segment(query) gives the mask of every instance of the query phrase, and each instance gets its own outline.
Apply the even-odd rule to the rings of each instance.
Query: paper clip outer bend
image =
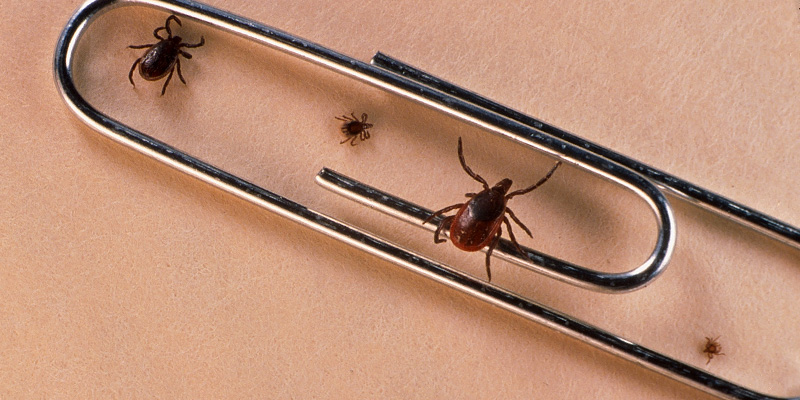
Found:
[[[518,143],[550,154],[565,161],[600,175],[634,192],[648,204],[654,213],[658,231],[654,248],[649,257],[639,266],[622,273],[606,273],[579,266],[542,254],[536,254],[537,263],[531,263],[528,258],[511,252],[498,252],[506,259],[546,275],[574,285],[598,291],[619,293],[642,288],[659,275],[667,266],[674,250],[676,239],[675,220],[667,199],[650,180],[616,163],[587,151],[577,146],[538,131],[523,124],[506,118],[393,73],[352,58],[279,30],[227,13],[221,13],[213,8],[196,2],[169,0],[118,0],[87,2],[83,9],[89,14],[113,6],[137,4],[154,7],[185,15],[205,23],[277,49],[426,105],[509,138]]]
[[[511,138],[598,173],[642,195],[656,214],[659,225],[659,243],[651,258],[656,266],[648,280],[657,275],[669,259],[675,240],[674,221],[668,204],[662,193],[645,178],[617,164],[587,152],[573,145],[551,137],[413,81],[351,58],[284,32],[197,2],[176,0],[92,0],[81,6],[67,23],[57,43],[54,59],[54,67],[56,83],[68,107],[86,124],[109,138],[212,185],[284,217],[469,295],[575,338],[669,377],[722,398],[743,399],[781,399],[756,392],[720,378],[581,321],[390,243],[353,226],[322,214],[253,184],[170,146],[107,116],[85,101],[77,90],[73,80],[72,64],[77,43],[92,19],[114,7],[125,5],[144,5],[188,17],[284,51],[387,90],[435,107],[452,115],[495,131],[513,131]],[[445,103],[452,100],[454,108],[437,107],[429,97]],[[369,188],[354,181],[355,189]],[[400,205],[411,205],[400,199],[393,199]]]
[[[614,162],[544,133],[423,85],[419,83],[287,33],[197,2],[173,0],[109,0],[86,2],[79,14],[91,15],[125,5],[144,5],[187,16],[206,24],[236,34],[322,66],[393,93],[419,102],[472,124],[477,125],[511,139],[516,142],[547,153],[564,161],[595,173],[634,192],[649,205],[654,214],[658,230],[654,248],[649,257],[639,266],[622,273],[606,273],[579,266],[539,253],[534,256],[535,263],[513,251],[507,252],[501,248],[498,255],[508,260],[564,282],[593,290],[612,293],[621,293],[641,288],[658,276],[667,266],[675,247],[676,233],[673,213],[665,196],[650,180]],[[144,151],[168,164],[199,177],[194,168],[190,170],[175,160],[173,151],[160,155],[140,146],[154,140],[144,135],[133,142],[122,140],[116,134],[106,134],[113,139]],[[78,103],[68,99],[81,97],[70,83],[60,82],[61,90],[71,107],[76,108]],[[65,61],[59,62],[56,58],[57,80],[69,74],[70,64]],[[63,55],[71,60],[73,49],[68,42],[60,45],[65,48]],[[95,126],[91,118],[82,117],[87,124]],[[83,31],[75,20],[72,30]],[[86,24],[89,18],[85,18],[80,24]]]

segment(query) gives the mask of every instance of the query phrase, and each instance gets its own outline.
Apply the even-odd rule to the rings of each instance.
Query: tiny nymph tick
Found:
[[[360,122],[352,112],[350,116],[344,115],[340,117],[334,117],[338,120],[343,121],[341,128],[341,132],[345,135],[345,139],[339,143],[342,144],[349,141],[352,146],[356,146],[356,138],[364,141],[370,138],[369,129],[373,127],[373,123],[367,123],[368,114],[362,113]]]

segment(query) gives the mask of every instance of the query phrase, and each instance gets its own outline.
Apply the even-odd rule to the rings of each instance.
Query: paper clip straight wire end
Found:
[[[87,102],[76,89],[73,79],[73,60],[76,43],[92,20],[112,7],[127,5],[142,5],[185,16],[283,51],[399,95],[419,102],[525,145],[544,151],[580,167],[593,171],[639,194],[653,209],[659,228],[658,243],[652,257],[655,270],[646,281],[655,277],[668,261],[675,243],[674,221],[668,204],[662,193],[646,178],[608,159],[552,136],[507,117],[395,73],[364,63],[303,39],[248,19],[191,0],[91,0],[78,9],[66,25],[57,43],[54,60],[54,73],[59,90],[68,106],[83,121],[101,134],[214,186],[305,226],[501,308],[551,328],[669,377],[722,398],[741,399],[782,399],[753,391],[661,354],[608,332],[509,292],[393,244],[346,223],[327,216],[251,183],[170,146],[105,115]],[[346,182],[347,190],[334,189],[353,198],[364,197],[367,202],[386,203],[391,214],[414,221],[429,211],[328,170],[317,180]]]

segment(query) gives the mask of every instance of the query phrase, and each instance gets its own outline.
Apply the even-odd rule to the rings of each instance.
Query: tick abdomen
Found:
[[[182,38],[176,36],[169,40],[166,40],[158,43],[148,50],[143,57],[139,69],[140,75],[143,79],[151,81],[160,79],[166,76],[172,69],[176,63],[180,49],[179,45]]]

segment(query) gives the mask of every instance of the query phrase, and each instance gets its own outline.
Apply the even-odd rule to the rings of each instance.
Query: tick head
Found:
[[[492,189],[493,190],[503,192],[501,193],[505,195],[509,190],[512,184],[512,180],[507,178],[505,178],[496,184]]]

